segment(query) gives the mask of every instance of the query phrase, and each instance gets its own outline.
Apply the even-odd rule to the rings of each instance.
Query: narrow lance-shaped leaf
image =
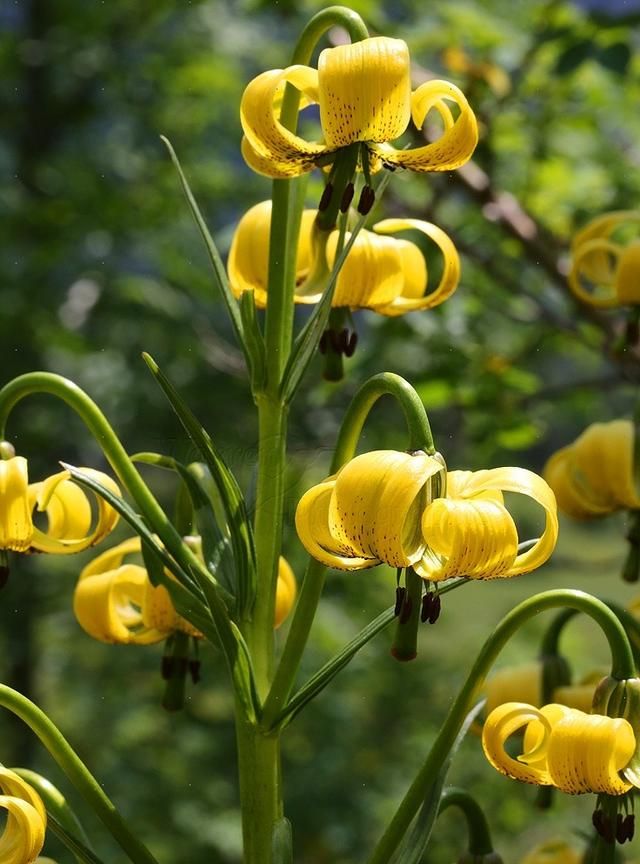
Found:
[[[160,136],[168,151],[171,159],[178,173],[186,199],[190,207],[192,214],[206,245],[212,265],[215,281],[224,301],[234,330],[238,341],[244,352],[249,366],[250,360],[245,342],[243,329],[238,304],[229,286],[224,266],[222,260],[197,203],[171,143],[165,136]]]
[[[251,380],[252,391],[254,394],[263,390],[265,378],[265,342],[256,315],[254,291],[244,291],[240,298],[240,311]]]
[[[243,617],[249,615],[254,602],[256,573],[255,552],[252,530],[245,502],[240,489],[234,476],[216,449],[210,437],[195,417],[182,398],[151,357],[145,353],[143,357],[162,389],[179,419],[210,471],[219,493],[223,504],[230,534],[237,574],[237,594],[238,612]]]

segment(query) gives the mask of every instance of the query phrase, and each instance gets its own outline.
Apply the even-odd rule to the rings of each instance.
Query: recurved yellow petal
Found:
[[[517,555],[518,537],[515,523],[504,506],[495,502],[481,499],[475,500],[452,499],[448,497],[435,499],[425,510],[422,521],[422,530],[426,545],[424,556],[414,569],[424,578],[435,581],[461,576],[479,579],[496,578],[509,575]]]
[[[640,498],[635,487],[633,459],[634,461],[635,428],[631,420],[620,419],[603,423],[592,423],[576,440],[572,445],[571,466],[576,485],[609,512],[622,507],[635,508],[640,506]]]
[[[307,551],[313,558],[328,567],[344,570],[353,570],[370,568],[380,563],[378,559],[370,556],[366,557],[356,554],[351,545],[340,542],[331,534],[329,523],[329,506],[335,483],[334,476],[308,490],[301,498],[296,509],[295,520],[296,530],[300,540]]]
[[[429,112],[433,109],[439,114],[444,126],[444,130],[440,137],[432,143],[408,150],[397,150],[389,144],[373,145],[371,149],[384,163],[413,170],[419,172],[452,170],[467,162],[477,145],[478,137],[477,120],[463,93],[452,83],[442,80],[432,80],[420,85],[411,95],[411,111],[414,124],[420,129]],[[448,102],[454,103],[460,113],[454,121]]]
[[[309,142],[282,126],[277,115],[282,93],[286,83],[290,83],[304,94],[310,103],[318,101],[317,89],[318,71],[305,66],[293,66],[282,70],[271,70],[264,72],[251,81],[243,93],[240,110],[241,124],[250,150],[260,161],[253,160],[252,168],[258,163],[261,167],[261,173],[277,178],[298,176],[313,169],[316,159],[327,151],[326,145]]]
[[[412,311],[433,308],[448,299],[456,290],[460,277],[460,260],[454,245],[446,233],[436,225],[422,220],[412,219],[387,219],[376,224],[373,231],[386,234],[412,229],[417,230],[429,237],[439,249],[443,257],[443,266],[441,278],[437,286],[425,295],[427,287],[427,271],[423,255],[415,244],[399,240],[395,241],[400,244],[401,263],[404,281],[401,293],[385,306],[379,305],[375,310],[386,315],[397,315]]]
[[[596,502],[593,498],[593,490],[588,490],[591,497],[587,496],[584,484],[580,487],[577,486],[573,464],[573,450],[571,446],[561,449],[551,456],[543,470],[543,477],[555,493],[558,508],[568,515],[576,519],[588,519],[608,512],[608,506]]]
[[[332,303],[333,307],[366,308],[375,309],[379,306],[385,306],[395,299],[402,291],[404,281],[401,254],[397,241],[391,238],[383,237],[361,229],[339,273]],[[329,266],[333,267],[338,238],[337,230],[330,235],[327,245],[327,259]],[[347,242],[350,236],[346,234]]]
[[[395,451],[372,451],[352,459],[338,473],[329,504],[329,523],[331,535],[339,542],[352,548],[355,555],[376,559],[395,567],[406,567],[414,564],[423,556],[424,542],[421,533],[421,514],[431,499],[431,479],[443,471],[442,463],[422,452],[412,454]]]
[[[546,750],[551,732],[550,723],[541,711],[533,706],[524,703],[512,702],[503,704],[493,710],[484,723],[482,734],[483,749],[488,760],[497,770],[511,778],[540,785],[551,785],[551,779],[546,766]],[[528,729],[532,724],[535,731],[535,739],[529,749],[518,759],[511,757],[504,747],[511,736],[522,729]]]
[[[5,768],[0,768],[0,788],[4,794],[0,795],[0,808],[7,810],[7,818],[0,839],[0,860],[5,864],[28,864],[36,859],[44,844],[46,824],[46,811],[40,798],[33,788],[15,773]]]
[[[575,709],[567,709],[568,713],[554,725],[548,748],[548,759],[549,771],[555,786],[565,792],[575,794],[586,792],[595,792],[621,796],[631,788],[631,784],[621,778],[620,773],[628,763],[635,750],[635,736],[628,720],[584,713]]]
[[[574,249],[571,268],[568,275],[568,284],[572,291],[579,299],[588,304],[600,308],[608,308],[619,305],[614,282],[618,259],[623,250],[620,245],[602,238],[594,238],[583,243]]]
[[[46,533],[34,527],[31,546],[38,551],[61,554],[69,554],[84,550],[98,543],[112,531],[119,519],[118,513],[99,495],[94,496],[97,512],[95,528],[91,531],[91,509],[83,491],[77,489],[69,479],[69,471],[63,471],[46,479],[43,483],[34,484],[29,488],[30,496],[35,500],[38,510],[47,514],[49,525]],[[99,483],[115,495],[120,496],[119,486],[108,475],[90,468],[80,468],[83,473]]]
[[[377,37],[326,49],[321,52],[318,63],[320,117],[327,148],[332,150],[357,142],[382,142],[395,139],[405,131],[411,114],[411,91],[409,53],[405,41],[386,37]]]
[[[0,549],[5,549],[20,552],[26,551],[30,548],[33,529],[28,491],[28,472],[27,459],[17,456],[7,460],[0,460]]]

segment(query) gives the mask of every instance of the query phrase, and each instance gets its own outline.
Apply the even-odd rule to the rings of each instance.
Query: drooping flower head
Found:
[[[245,159],[254,170],[275,178],[299,176],[328,161],[343,148],[359,143],[364,147],[371,171],[377,171],[383,166],[408,168],[415,171],[447,171],[458,167],[468,160],[476,146],[478,133],[476,119],[462,92],[450,82],[438,80],[428,81],[411,92],[409,51],[404,41],[385,37],[376,37],[323,50],[320,55],[317,69],[301,65],[264,72],[250,82],[243,94],[240,112],[245,139],[241,148]],[[319,104],[322,142],[308,141],[285,128],[277,118],[285,83],[290,83],[300,91],[304,105]],[[404,133],[411,118],[418,130],[432,108],[440,117],[444,131],[436,142],[412,149],[397,149],[390,143]],[[459,111],[455,117],[451,105]]]
[[[572,263],[568,278],[570,287],[574,294],[585,303],[601,308],[640,304],[640,210],[609,212],[594,219],[574,237],[572,244]]]
[[[625,794],[633,785],[623,775],[636,749],[636,740],[631,724],[625,719],[587,713],[555,703],[538,708],[524,703],[505,703],[494,710],[485,721],[482,739],[484,752],[492,766],[511,778],[539,785],[551,785],[570,794],[593,792],[616,796]],[[520,730],[524,730],[523,753],[515,759],[507,752],[505,745],[509,738]]]
[[[454,245],[446,233],[433,223],[412,219],[386,219],[374,225],[372,231],[361,230],[339,273],[332,303],[332,307],[367,308],[388,316],[393,316],[434,307],[445,301],[456,289],[460,275],[460,260]],[[270,231],[271,225],[271,201],[264,201],[249,209],[240,220],[232,241],[228,263],[230,285],[237,298],[246,290],[253,290],[256,306],[266,306]],[[338,231],[329,234],[325,248],[314,236],[315,210],[304,210],[297,251],[295,303],[314,303],[318,301],[325,286],[305,281],[314,267],[314,256],[323,256],[327,269],[333,265],[338,239]],[[418,246],[410,240],[388,235],[411,230],[418,231],[430,239],[441,253],[443,260],[442,273],[436,286],[431,285],[424,255]]]
[[[296,514],[296,527],[302,543],[312,557],[330,567],[348,570],[362,569],[384,563],[397,568],[411,567],[424,579],[436,581],[456,576],[484,579],[516,575],[536,569],[550,556],[557,538],[557,516],[553,494],[545,482],[531,472],[516,467],[476,472],[449,472],[444,484],[442,461],[421,452],[409,454],[392,451],[374,451],[354,458],[334,476],[313,487],[300,500]],[[541,537],[526,552],[518,553],[518,536],[514,521],[504,505],[502,490],[524,494],[538,502],[545,510],[545,527]]]
[[[615,420],[609,422],[592,424],[571,444],[552,455],[544,469],[544,476],[555,493],[559,507],[562,511],[576,519],[587,519],[609,514],[623,508],[640,508],[640,498],[635,487],[634,466],[635,429],[631,420]]]
[[[188,621],[175,610],[168,589],[161,585],[152,585],[146,569],[138,563],[131,563],[130,556],[139,556],[141,549],[140,537],[134,537],[119,544],[91,561],[82,571],[74,593],[74,612],[82,628],[92,637],[103,642],[121,644],[152,644],[164,640],[176,631],[200,639],[203,635]],[[296,595],[296,583],[294,574],[285,559],[281,559],[278,579],[274,627],[279,627],[291,611]]]
[[[0,549],[22,552],[32,551],[65,554],[78,552],[98,543],[116,526],[119,517],[117,513],[101,496],[95,495],[97,517],[93,518],[91,504],[84,491],[71,480],[69,471],[62,471],[38,483],[29,484],[27,460],[23,457],[16,456],[0,461]],[[82,471],[116,495],[121,495],[117,484],[106,474],[84,467]],[[45,514],[48,522],[46,531],[41,530],[33,522],[34,510]]]

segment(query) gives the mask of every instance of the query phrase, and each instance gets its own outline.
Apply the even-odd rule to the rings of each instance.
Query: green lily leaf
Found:
[[[291,822],[285,817],[283,817],[274,824],[272,835],[272,858],[273,864],[293,864],[292,837]]]
[[[81,864],[103,864],[102,860],[86,845],[64,827],[49,810],[47,806],[47,828],[53,832],[58,838],[73,854],[77,861]]]
[[[164,136],[160,136],[168,151],[171,159],[178,173],[186,199],[190,207],[195,221],[201,233],[208,251],[212,266],[216,284],[225,303],[237,339],[244,352],[247,365],[251,365],[249,350],[245,342],[245,337],[238,304],[229,286],[225,269],[222,260],[182,169],[181,165],[170,141]]]
[[[350,662],[360,649],[394,620],[394,608],[390,607],[382,613],[355,636],[345,647],[318,670],[295,694],[279,714],[273,724],[273,728],[284,727],[314,698],[318,695],[345,666]]]
[[[449,768],[455,754],[474,721],[484,706],[485,700],[480,700],[467,715],[453,744],[437,775],[433,777],[425,792],[424,802],[417,816],[416,821],[411,832],[400,848],[392,858],[392,864],[418,864],[422,861],[439,811],[441,795]]]
[[[225,516],[230,535],[237,575],[237,596],[238,612],[241,617],[248,617],[251,612],[255,595],[256,564],[253,534],[244,498],[235,478],[216,449],[209,435],[200,424],[179,394],[151,357],[145,353],[143,357],[208,468],[215,483],[225,511]]]
[[[263,390],[265,379],[265,344],[262,332],[256,316],[255,300],[253,291],[244,291],[240,298],[240,313],[246,347],[246,354],[248,359],[252,391],[255,394]]]

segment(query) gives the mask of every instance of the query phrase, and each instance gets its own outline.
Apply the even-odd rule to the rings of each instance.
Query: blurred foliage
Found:
[[[3,379],[40,367],[71,377],[100,403],[130,451],[153,449],[188,459],[189,446],[139,359],[142,349],[152,354],[182,391],[250,491],[256,444],[255,420],[240,353],[212,286],[206,255],[158,135],[172,140],[223,254],[242,210],[269,195],[269,182],[246,169],[239,154],[238,103],[245,83],[263,68],[284,67],[303,21],[325,4],[316,0],[207,0],[92,3],[0,0],[0,68],[3,79],[0,151],[2,306],[0,325]],[[637,207],[640,188],[640,63],[637,3],[472,0],[361,0],[353,4],[373,30],[408,40],[418,77],[431,73],[452,79],[466,91],[482,123],[482,137],[472,166],[440,177],[396,176],[373,216],[398,214],[433,220],[452,234],[463,256],[463,282],[451,301],[429,313],[388,319],[357,312],[360,345],[341,386],[321,382],[319,361],[292,413],[285,551],[300,572],[304,560],[291,521],[299,491],[325,474],[342,411],[361,380],[387,368],[409,377],[426,403],[439,447],[453,469],[517,463],[539,470],[545,458],[595,420],[628,415],[634,410],[638,360],[635,350],[616,347],[625,319],[619,310],[596,315],[578,306],[564,286],[571,233],[600,211]],[[160,710],[159,649],[107,648],[82,635],[70,611],[71,589],[84,558],[15,561],[2,603],[2,678],[31,693],[56,721],[162,861],[238,862],[240,853],[231,702],[221,658],[205,650],[203,679],[180,716]],[[294,824],[297,861],[313,864],[362,862],[418,767],[476,651],[490,629],[517,600],[541,588],[571,584],[625,601],[634,590],[619,583],[625,526],[615,519],[585,530],[563,522],[560,548],[545,572],[508,583],[471,585],[449,596],[437,627],[423,632],[419,660],[402,667],[389,658],[390,634],[379,636],[288,731],[284,741],[286,809]],[[550,814],[535,811],[532,791],[493,775],[470,737],[454,765],[452,780],[478,794],[492,817],[497,847],[512,861],[545,836],[588,828],[592,800],[558,800]],[[308,675],[393,598],[393,574],[379,571],[331,576],[302,674]],[[35,397],[18,408],[9,430],[39,477],[52,471],[58,459],[100,465],[100,450],[63,405]],[[3,721],[2,761],[29,763],[69,791],[49,759],[17,725]],[[377,405],[362,441],[365,447],[403,447],[403,425],[392,405]],[[575,622],[566,635],[567,652],[580,667],[607,655],[587,624]],[[429,864],[453,861],[461,851],[459,823],[448,813],[437,829]],[[531,658],[544,623],[534,622],[509,648],[505,661]],[[88,815],[86,825],[108,860],[115,852]],[[165,476],[148,475],[168,502],[173,491]],[[316,204],[321,190],[317,177],[309,185],[309,206]]]

